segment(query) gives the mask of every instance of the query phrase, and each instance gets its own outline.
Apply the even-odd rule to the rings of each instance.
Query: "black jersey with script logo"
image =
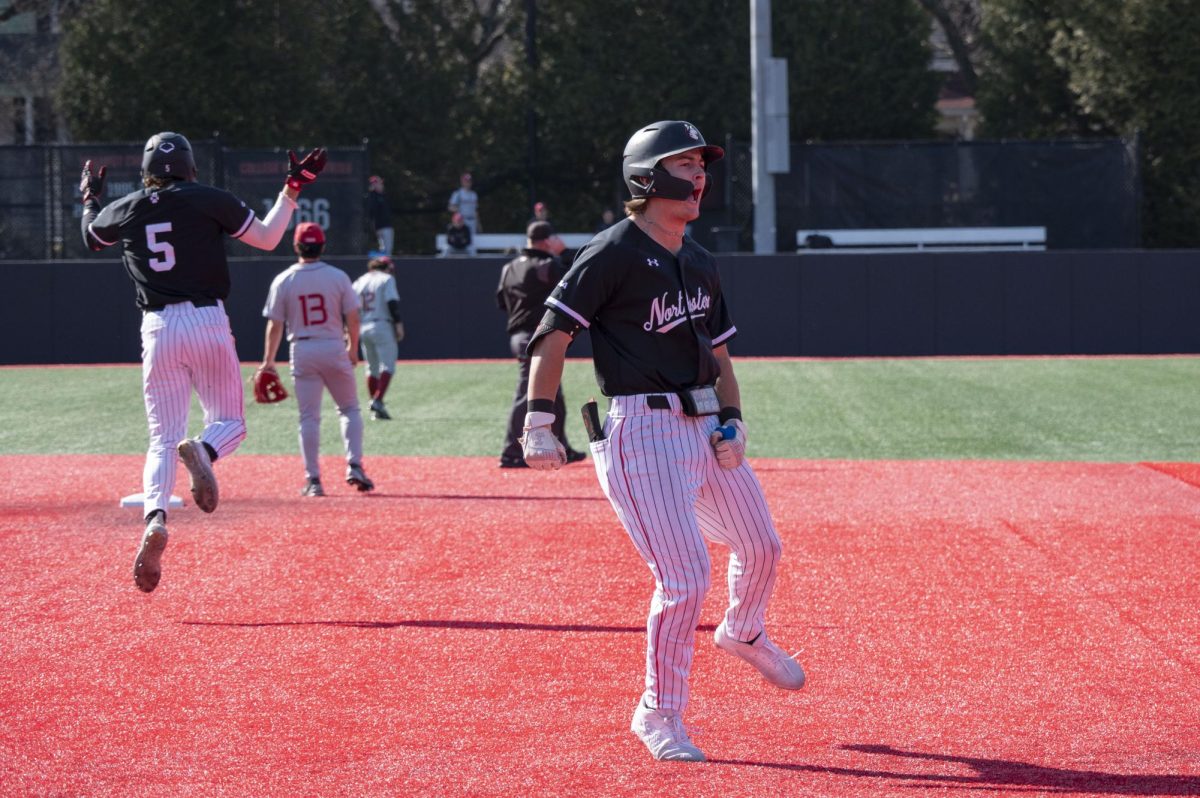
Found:
[[[737,334],[722,294],[717,263],[709,252],[686,236],[678,255],[673,255],[646,235],[628,218],[601,232],[578,253],[571,268],[546,301],[548,308],[541,327],[559,329],[574,336],[582,327],[590,330],[597,381],[605,396],[682,390],[693,386],[714,384],[720,369],[712,349],[728,342]]]
[[[181,181],[161,189],[144,189],[132,193],[104,207],[87,229],[84,237],[93,249],[97,243],[105,246],[122,245],[124,266],[136,285],[138,307],[144,308],[197,299],[226,299],[230,289],[230,279],[223,238],[226,234],[235,237],[243,235],[254,219],[254,212],[229,192],[199,183]]]

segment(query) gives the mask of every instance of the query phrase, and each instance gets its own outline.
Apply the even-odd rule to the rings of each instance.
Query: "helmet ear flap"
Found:
[[[657,167],[632,166],[627,168],[628,175],[626,181],[633,198],[648,198],[652,197],[675,200],[686,200],[692,196],[693,182],[676,177]]]
[[[645,198],[655,195],[655,181],[657,170],[653,168],[641,167],[629,167],[626,180],[627,185],[633,198]]]

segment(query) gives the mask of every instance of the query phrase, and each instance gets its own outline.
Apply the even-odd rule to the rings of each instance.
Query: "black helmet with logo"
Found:
[[[187,138],[181,134],[170,132],[161,132],[151,137],[145,144],[142,165],[142,175],[161,177],[170,177],[187,180],[191,178],[195,171],[195,164],[191,145]]]
[[[703,150],[702,157],[706,166],[724,157],[724,148],[708,144],[695,126],[685,121],[660,121],[647,126],[636,132],[629,140],[624,150],[622,169],[625,182],[633,198],[654,197],[683,201],[692,195],[693,183],[672,176],[657,166],[665,158],[699,148]],[[711,175],[705,182],[704,194],[711,187]]]

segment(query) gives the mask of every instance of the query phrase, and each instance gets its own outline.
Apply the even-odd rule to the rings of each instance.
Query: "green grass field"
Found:
[[[1128,462],[1132,461],[1200,461],[1200,357],[1115,358],[882,359],[872,360],[736,360],[752,456],[815,459],[1000,459]],[[111,367],[15,367],[0,369],[0,453],[141,453],[147,441],[138,365]],[[401,362],[387,401],[393,422],[367,421],[367,455],[499,455],[516,369],[511,361],[453,363]],[[257,406],[247,393],[249,435],[239,452],[253,454],[286,454],[298,451],[295,399],[271,406]],[[571,444],[582,449],[584,440],[578,407],[591,396],[599,397],[589,360],[570,360],[564,378]],[[328,454],[340,451],[336,412],[327,397],[322,422],[322,450]],[[190,428],[199,429],[200,411],[195,404]]]

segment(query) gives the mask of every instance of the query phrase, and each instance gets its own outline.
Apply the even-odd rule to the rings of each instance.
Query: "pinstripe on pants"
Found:
[[[146,311],[141,325],[144,397],[149,430],[149,443],[143,478],[143,513],[167,509],[177,470],[176,445],[186,437],[191,400],[191,390],[195,390],[204,413],[204,428],[200,437],[222,457],[232,454],[246,435],[244,412],[244,389],[234,341],[223,305],[197,308],[189,302],[166,305],[162,311]]]
[[[724,618],[729,633],[741,640],[750,640],[763,630],[765,612],[774,585],[781,548],[760,484],[748,462],[726,472],[718,466],[708,437],[717,424],[716,416],[688,417],[681,412],[678,396],[668,395],[670,410],[648,409],[645,395],[613,397],[604,441],[590,444],[600,484],[632,541],[653,574],[656,583],[647,622],[646,701],[653,708],[682,712],[686,706],[696,627],[710,582],[710,562],[705,538],[722,543],[731,549],[727,573],[729,601]]]

